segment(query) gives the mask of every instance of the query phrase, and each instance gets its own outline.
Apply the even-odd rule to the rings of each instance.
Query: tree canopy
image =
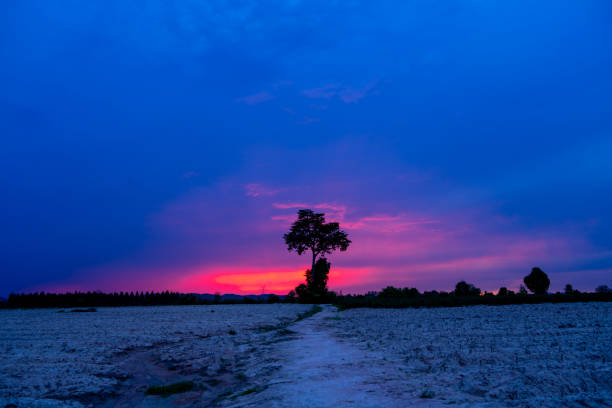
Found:
[[[313,259],[320,255],[328,254],[338,249],[345,252],[351,243],[346,233],[339,228],[339,223],[335,222],[326,223],[324,213],[316,213],[309,209],[303,209],[298,211],[298,218],[292,225],[289,232],[284,235],[284,239],[287,245],[289,251],[295,251],[300,255],[309,250],[312,251]]]
[[[529,275],[525,276],[524,281],[525,284],[530,291],[536,294],[546,294],[548,289],[550,285],[550,281],[547,275],[538,267],[534,267]]]
[[[311,269],[306,273],[307,283],[296,288],[296,293],[300,296],[308,291],[314,294],[324,294],[327,290],[326,285],[330,264],[323,256],[337,250],[346,251],[351,243],[346,232],[342,231],[337,222],[326,222],[324,213],[316,213],[309,209],[300,209],[298,213],[298,218],[292,225],[288,233],[284,234],[284,239],[289,251],[294,251],[301,255],[307,251],[311,251],[312,257]]]

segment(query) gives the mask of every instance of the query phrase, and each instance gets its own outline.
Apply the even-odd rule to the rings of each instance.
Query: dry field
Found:
[[[188,306],[99,308],[93,313],[58,313],[58,309],[26,310],[0,310],[1,329],[0,338],[0,408],[11,402],[21,406],[63,406],[71,402],[74,406],[91,405],[97,406],[101,401],[123,390],[120,384],[134,382],[137,390],[147,383],[163,383],[165,378],[216,377],[234,363],[234,358],[239,349],[237,345],[247,343],[257,337],[260,328],[294,320],[299,312],[307,311],[310,306],[296,305],[223,305],[219,306]],[[57,400],[69,401],[57,404]]]
[[[59,313],[55,310],[0,310],[3,329],[0,339],[0,406],[57,407],[61,406],[122,407],[337,407],[506,407],[612,407],[612,304],[590,303],[424,309],[355,309],[339,312],[332,306],[324,306],[322,312],[295,323],[296,316],[311,307],[298,305],[262,305],[102,308],[93,313]],[[186,380],[196,384],[191,391],[166,398],[144,395],[146,387]]]
[[[429,392],[432,401],[473,406],[553,407],[568,406],[583,407],[612,406],[612,303],[587,303],[583,304],[553,304],[498,306],[480,306],[432,309],[352,309],[340,313],[332,325],[336,332],[363,350],[381,353],[387,364],[397,367],[401,393],[417,396]]]

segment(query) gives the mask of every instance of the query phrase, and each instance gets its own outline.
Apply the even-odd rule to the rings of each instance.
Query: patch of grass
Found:
[[[435,395],[436,394],[432,391],[430,390],[426,390],[421,393],[420,398],[425,399],[430,399],[434,397]]]
[[[265,326],[261,326],[257,328],[258,331],[263,333],[264,332],[268,332],[273,331],[277,329],[277,326],[271,325],[267,325]]]
[[[296,321],[300,321],[304,319],[312,316],[322,311],[322,309],[320,306],[316,305],[309,310],[309,311],[302,313],[298,314],[298,316],[296,319]]]
[[[156,395],[161,396],[165,398],[170,396],[170,395],[182,393],[189,391],[194,388],[194,383],[191,381],[183,381],[168,385],[160,386],[151,386],[145,391],[145,395]]]
[[[70,312],[77,313],[97,312],[97,308],[88,308],[86,309],[74,309],[70,310]]]
[[[243,396],[258,392],[259,391],[255,388],[250,388],[246,390],[239,394],[239,396]]]
[[[230,397],[231,400],[251,394],[256,393],[261,391],[262,390],[254,387],[251,388],[249,388],[241,392]]]

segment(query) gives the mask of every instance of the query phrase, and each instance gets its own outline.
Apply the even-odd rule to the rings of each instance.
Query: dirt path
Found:
[[[236,407],[252,407],[256,406],[277,407],[307,407],[311,408],[324,407],[403,407],[408,401],[389,382],[389,376],[393,375],[384,364],[380,364],[381,356],[358,349],[346,341],[336,338],[327,324],[338,318],[336,310],[333,306],[323,306],[323,311],[309,318],[289,326],[292,333],[291,337],[285,341],[275,343],[269,352],[274,354],[274,363],[279,369],[264,378],[260,378],[257,385],[223,406]]]

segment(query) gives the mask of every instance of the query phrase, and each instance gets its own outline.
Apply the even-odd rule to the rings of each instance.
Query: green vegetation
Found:
[[[302,313],[298,314],[298,316],[296,319],[296,321],[300,321],[304,319],[312,316],[322,311],[322,309],[320,306],[316,305],[309,310],[309,311]]]
[[[160,386],[150,386],[145,392],[146,395],[156,395],[161,396],[165,398],[170,396],[170,395],[182,393],[189,391],[194,388],[194,383],[191,381],[182,381],[184,382],[179,382],[168,385]]]
[[[426,399],[430,399],[434,397],[435,395],[436,394],[432,391],[430,390],[426,390],[421,393],[420,398]]]
[[[250,388],[240,393],[239,396],[243,396],[258,392],[256,388]]]

